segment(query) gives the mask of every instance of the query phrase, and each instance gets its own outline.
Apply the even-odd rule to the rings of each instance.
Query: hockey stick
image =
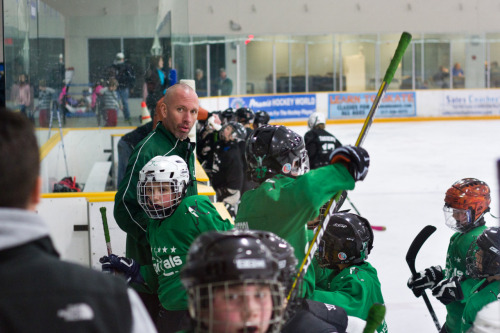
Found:
[[[361,214],[353,203],[350,199],[349,197],[346,197],[349,203],[356,213],[356,214],[361,216]],[[374,230],[381,231],[385,231],[386,229],[386,227],[384,226],[379,226],[371,225],[371,228]]]
[[[436,229],[437,228],[431,225],[427,225],[427,226],[423,228],[413,241],[407,253],[406,258],[407,263],[413,276],[417,275],[415,264],[416,257],[420,249],[426,240],[435,232]],[[436,326],[438,331],[440,331],[441,327],[438,320],[436,315],[430,302],[424,289],[422,296]]]
[[[370,308],[368,314],[365,327],[363,331],[363,333],[372,333],[376,332],[376,330],[383,322],[385,316],[386,310],[386,309],[385,305],[378,303],[374,303]]]
[[[103,225],[104,233],[106,244],[108,256],[113,253],[112,252],[110,238],[108,225],[107,220],[106,211],[106,207],[101,207],[100,209]]]
[[[356,146],[360,146],[362,143],[373,121],[374,115],[379,103],[392,79],[408,45],[411,43],[411,35],[405,31],[401,37],[396,50],[382,82],[382,83],[369,112],[356,142]],[[331,216],[339,210],[347,196],[347,192],[343,190],[335,208],[332,204],[334,200],[332,199],[329,204],[325,214],[325,219],[322,220],[318,226],[302,263],[298,271],[297,276],[288,294],[287,298],[288,302],[297,291],[298,282],[301,281],[304,275],[312,261],[315,252],[318,247]]]

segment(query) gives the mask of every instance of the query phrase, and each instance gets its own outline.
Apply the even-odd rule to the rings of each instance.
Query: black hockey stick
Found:
[[[385,93],[386,90],[392,80],[396,70],[404,54],[406,49],[410,43],[412,38],[410,34],[404,31],[400,39],[392,60],[387,70],[381,85],[370,110],[365,120],[364,124],[356,142],[355,146],[361,146],[372,123],[374,115],[380,101]],[[331,200],[325,213],[325,217],[318,226],[302,263],[298,271],[297,276],[288,294],[287,299],[289,302],[292,298],[292,296],[296,294],[298,290],[297,285],[301,282],[304,275],[312,261],[313,257],[331,217],[334,213],[338,212],[347,196],[347,192],[343,190],[335,208],[332,204],[336,195]]]
[[[376,329],[383,323],[386,311],[386,309],[385,305],[378,303],[374,303],[370,308],[367,316],[365,328],[364,327],[363,333],[372,333],[376,332]]]
[[[423,228],[413,241],[407,253],[406,258],[407,263],[410,269],[413,276],[415,276],[417,273],[415,266],[416,257],[420,249],[427,239],[435,232],[436,229],[437,228],[431,225],[427,225],[427,226]],[[440,332],[441,326],[430,302],[424,289],[422,296],[429,311],[436,326],[438,331]]]

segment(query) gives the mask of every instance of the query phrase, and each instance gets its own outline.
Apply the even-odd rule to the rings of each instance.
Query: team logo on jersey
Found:
[[[341,260],[345,260],[347,259],[347,255],[343,252],[339,252],[338,254],[338,258]]]
[[[284,164],[282,168],[282,172],[285,174],[287,174],[291,172],[292,167],[290,163],[285,163],[287,164]]]
[[[159,275],[167,276],[171,276],[179,272],[180,266],[184,265],[182,259],[179,255],[176,255],[176,250],[175,246],[169,247],[163,246],[165,247],[152,248],[153,256],[153,265],[155,272]]]

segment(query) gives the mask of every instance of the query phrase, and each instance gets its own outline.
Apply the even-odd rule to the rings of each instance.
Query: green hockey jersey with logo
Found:
[[[317,281],[316,288],[311,298],[313,300],[338,306],[344,308],[348,315],[366,320],[368,316],[369,309],[375,303],[385,304],[381,290],[381,286],[376,269],[369,262],[365,262],[361,264],[348,267],[337,273],[333,270],[325,269],[323,273],[320,273],[321,268],[316,267],[316,270],[322,278]],[[378,333],[387,332],[387,325],[385,321],[376,329]]]
[[[306,226],[307,222],[315,219],[319,214],[320,208],[336,194],[343,190],[350,190],[354,188],[354,180],[347,170],[342,164],[337,163],[312,170],[301,176],[294,178],[278,175],[268,179],[255,189],[247,191],[242,197],[235,220],[236,228],[243,229],[266,230],[274,233],[286,240],[294,247],[298,262],[297,269],[300,267],[307,251],[309,238]],[[314,292],[314,269],[308,269],[304,278],[302,297],[306,297]]]
[[[215,207],[209,200],[207,196],[196,195],[184,198],[172,215],[164,220],[151,220],[147,229],[149,242],[151,247],[153,266],[158,278],[158,293],[161,304],[167,311],[187,310],[187,294],[181,282],[179,274],[182,266],[186,263],[187,254],[190,246],[199,235],[207,231],[223,231],[232,229],[234,225],[227,219],[222,219]]]
[[[490,303],[498,300],[500,292],[500,280],[496,280],[489,282],[483,279],[472,288],[469,295],[464,294],[466,302],[462,317],[461,330],[462,333],[466,333],[470,328],[473,324],[476,318],[477,313],[485,306]]]
[[[460,283],[464,295],[468,295],[472,289],[479,281],[468,277],[466,273],[466,262],[467,252],[471,244],[486,228],[486,226],[479,226],[466,233],[455,232],[450,239],[447,253],[445,271],[445,279],[455,276],[464,276],[467,278]],[[448,333],[457,333],[461,332],[461,321],[465,305],[466,299],[460,301],[456,301],[446,305],[447,313],[446,322],[446,326]]]

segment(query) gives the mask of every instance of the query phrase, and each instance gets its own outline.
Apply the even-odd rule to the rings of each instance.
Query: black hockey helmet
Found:
[[[230,107],[221,112],[220,116],[221,118],[222,123],[224,124],[231,121],[234,121],[236,116],[235,115],[235,109]]]
[[[482,234],[478,236],[478,238],[472,242],[467,253],[466,260],[466,274],[473,278],[482,278],[496,275],[500,275],[500,227],[491,227],[484,230]]]
[[[283,303],[285,298],[282,284],[278,281],[279,271],[278,263],[271,252],[257,236],[248,231],[240,230],[233,230],[224,232],[209,231],[202,234],[192,243],[187,256],[187,261],[180,273],[181,280],[188,293],[190,317],[196,322],[196,332],[212,332],[211,327],[219,325],[225,326],[229,323],[218,321],[214,316],[215,310],[212,306],[215,294],[219,291],[225,292],[228,300],[235,295],[234,287],[241,286],[257,285],[268,286],[271,292],[272,306],[272,313],[268,322],[269,328],[266,332],[279,332],[282,324],[284,311]],[[240,323],[243,328],[248,323]]]
[[[303,138],[298,134],[284,126],[279,126],[267,125],[258,128],[254,131],[247,141],[245,154],[250,174],[253,181],[260,183],[278,174],[294,177],[301,175],[309,171],[309,159],[305,147]]]
[[[268,231],[258,230],[248,230],[257,236],[270,250],[277,260],[279,265],[280,273],[278,278],[285,288],[285,295],[289,292],[297,273],[296,265],[299,263],[294,253],[294,249],[287,241],[273,233]]]
[[[247,231],[234,230],[225,232],[206,232],[202,234],[194,241],[189,250],[186,264],[181,272],[181,280],[185,287],[189,288],[197,285],[234,280],[242,281],[248,279],[254,279],[277,280],[279,272],[277,261],[269,250],[258,237]]]
[[[367,258],[373,247],[373,232],[367,219],[355,214],[344,212],[332,215],[319,246],[317,254],[318,263],[322,267],[333,269],[337,268],[337,264],[356,264],[364,262]]]
[[[255,115],[252,109],[245,107],[241,107],[236,110],[236,117],[238,122],[244,124],[248,124],[252,122],[254,120],[255,116]]]
[[[255,113],[255,118],[253,124],[254,128],[257,128],[262,126],[268,124],[270,120],[270,116],[266,111],[260,110]]]
[[[226,135],[229,135],[233,140],[237,142],[246,140],[247,133],[243,125],[237,122],[233,121],[231,121],[222,126],[219,132],[219,136],[224,140],[226,141],[230,141],[229,138],[226,138]],[[230,134],[227,128],[231,128],[231,132]]]

